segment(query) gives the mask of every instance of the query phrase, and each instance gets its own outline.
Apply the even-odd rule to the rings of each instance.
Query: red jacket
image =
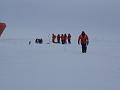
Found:
[[[84,36],[82,35],[79,36],[78,40],[78,44],[81,44],[79,43],[84,44],[88,44],[89,42],[88,36],[85,34]]]
[[[59,39],[61,38],[59,34],[57,36],[57,40],[61,40]]]
[[[56,35],[52,34],[52,42],[55,43]]]

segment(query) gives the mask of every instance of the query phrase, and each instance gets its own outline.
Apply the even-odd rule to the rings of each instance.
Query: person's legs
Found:
[[[86,53],[87,49],[87,46],[85,45],[84,53]]]
[[[71,44],[71,40],[69,39],[68,38],[68,43]]]
[[[82,43],[82,53],[84,53],[84,45]]]
[[[82,44],[82,53],[86,53],[87,48],[86,44]]]

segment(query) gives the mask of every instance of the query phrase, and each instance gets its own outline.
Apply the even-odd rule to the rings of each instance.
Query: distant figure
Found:
[[[29,41],[29,46],[31,43],[31,41]]]
[[[82,53],[86,53],[87,49],[87,45],[89,44],[89,40],[87,35],[83,30],[82,32],[78,39],[78,44],[82,43],[81,44],[82,48]]]
[[[65,44],[65,39],[63,34],[61,34],[61,40],[62,44]]]
[[[68,37],[68,43],[71,44],[71,34],[69,32]]]
[[[57,43],[60,43],[60,34],[58,34],[57,37]]]
[[[55,43],[56,35],[52,34],[52,42]]]
[[[64,44],[67,44],[67,36],[65,32],[64,37]]]

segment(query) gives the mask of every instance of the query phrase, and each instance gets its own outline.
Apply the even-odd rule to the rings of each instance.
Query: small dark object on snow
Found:
[[[43,39],[41,37],[40,39],[36,39],[35,42],[37,44],[42,44],[43,43]]]
[[[29,46],[31,43],[31,41],[29,41]]]

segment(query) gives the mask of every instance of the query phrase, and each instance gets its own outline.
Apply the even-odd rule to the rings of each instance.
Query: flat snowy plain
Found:
[[[120,90],[120,42],[119,38],[111,39],[110,39],[103,37],[98,38],[94,37],[90,37],[90,42],[88,47],[88,51],[86,54],[82,54],[81,51],[81,46],[77,45],[77,39],[72,40],[72,44],[71,45],[51,44],[46,44],[47,41],[40,45],[34,43],[34,39],[0,39],[0,90]],[[28,44],[29,40],[33,41],[32,42],[31,45]]]

